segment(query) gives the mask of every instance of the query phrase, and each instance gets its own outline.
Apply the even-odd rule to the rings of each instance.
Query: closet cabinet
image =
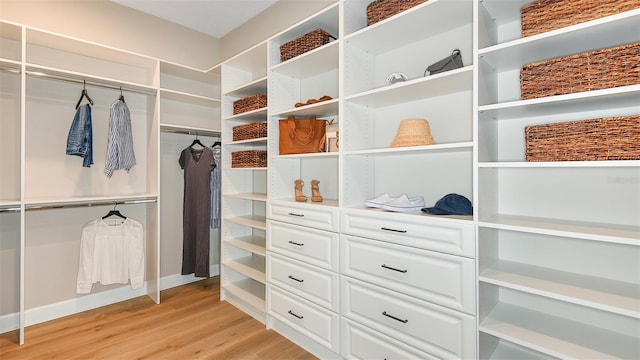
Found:
[[[234,167],[232,163],[233,153],[238,151],[267,150],[267,137],[233,141],[233,127],[256,122],[267,122],[267,107],[234,114],[233,103],[240,99],[257,94],[267,95],[267,43],[261,43],[230,59],[222,64],[222,137],[223,149],[221,255],[221,299],[231,303],[264,323],[266,322],[265,303],[266,208],[267,194],[267,166]]]
[[[640,165],[638,161],[590,161],[526,162],[524,128],[531,125],[605,117],[639,114],[640,87],[635,85],[520,101],[519,72],[523,65],[542,60],[640,41],[640,10],[634,10],[528,37],[521,37],[519,8],[530,1],[487,1],[479,2],[478,21],[478,168],[479,347],[481,358],[636,358],[640,356],[640,223],[640,188],[638,184]]]

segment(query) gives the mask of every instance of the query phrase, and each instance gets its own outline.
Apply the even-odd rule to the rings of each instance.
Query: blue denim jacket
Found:
[[[79,156],[84,158],[83,167],[89,167],[93,164],[92,147],[92,132],[91,109],[90,104],[86,104],[78,107],[69,131],[67,142],[66,155],[72,155]]]

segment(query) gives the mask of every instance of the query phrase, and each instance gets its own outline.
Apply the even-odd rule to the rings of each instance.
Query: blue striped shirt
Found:
[[[107,153],[106,157],[105,174],[110,178],[114,171],[120,169],[124,169],[128,172],[136,163],[133,147],[132,136],[130,113],[129,109],[124,101],[118,100],[112,104],[109,123],[109,133]]]

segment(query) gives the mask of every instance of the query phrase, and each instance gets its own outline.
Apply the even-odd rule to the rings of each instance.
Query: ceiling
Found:
[[[274,4],[278,0],[111,0],[111,1],[143,12],[209,35],[219,39]]]

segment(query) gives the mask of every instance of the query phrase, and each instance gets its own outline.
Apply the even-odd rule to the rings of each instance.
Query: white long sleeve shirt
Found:
[[[84,226],[82,233],[79,262],[79,268],[77,280],[77,294],[91,293],[92,284],[98,282],[104,285],[119,283],[126,284],[130,279],[133,290],[143,286],[145,265],[144,254],[144,236],[143,227],[140,222],[128,218],[124,220],[102,219],[92,220]]]

